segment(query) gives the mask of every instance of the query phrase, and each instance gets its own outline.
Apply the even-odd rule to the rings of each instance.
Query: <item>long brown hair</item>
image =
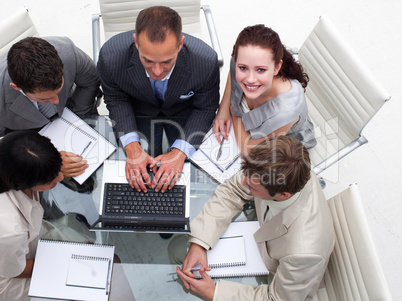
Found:
[[[308,75],[304,71],[300,62],[296,61],[291,54],[282,43],[278,34],[273,30],[261,24],[245,27],[239,34],[235,44],[233,47],[232,56],[236,62],[237,59],[239,47],[248,45],[257,46],[262,48],[271,50],[274,57],[275,67],[279,64],[281,60],[283,61],[282,66],[279,72],[276,76],[286,79],[295,79],[299,81],[304,89],[305,87],[306,89],[309,79]]]

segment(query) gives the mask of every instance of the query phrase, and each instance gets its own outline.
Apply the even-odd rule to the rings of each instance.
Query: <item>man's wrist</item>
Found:
[[[125,150],[126,154],[128,157],[132,155],[137,152],[142,151],[142,149],[140,143],[136,141],[130,143],[125,146]]]
[[[173,148],[171,151],[171,153],[177,155],[178,157],[178,159],[180,159],[184,162],[186,160],[187,156],[183,151],[177,148]]]

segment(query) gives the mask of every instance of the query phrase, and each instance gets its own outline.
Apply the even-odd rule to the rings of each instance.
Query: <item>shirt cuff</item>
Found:
[[[196,150],[191,144],[186,141],[181,139],[177,139],[173,144],[171,147],[171,149],[176,148],[180,150],[186,154],[187,158],[190,158],[192,155]]]
[[[213,297],[213,300],[211,301],[218,301],[220,281],[217,281],[215,284],[215,289]]]
[[[205,249],[208,250],[211,248],[208,244],[201,240],[197,238],[193,237],[190,236],[188,242],[188,244],[193,243],[195,243],[199,245]]]
[[[139,136],[138,133],[134,132],[132,132],[127,134],[126,134],[120,137],[120,140],[123,146],[124,147],[125,147],[129,144],[133,142],[140,142]]]

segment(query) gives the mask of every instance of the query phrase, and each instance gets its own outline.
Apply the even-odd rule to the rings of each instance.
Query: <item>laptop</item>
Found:
[[[99,210],[99,220],[89,229],[93,230],[126,232],[124,231],[139,232],[164,233],[190,233],[190,228],[189,224],[190,216],[190,171],[191,163],[184,163],[182,174],[173,188],[163,193],[152,190],[148,190],[146,193],[137,191],[129,187],[125,173],[125,167],[126,161],[116,160],[105,160],[103,166],[103,173],[101,191],[101,198]]]

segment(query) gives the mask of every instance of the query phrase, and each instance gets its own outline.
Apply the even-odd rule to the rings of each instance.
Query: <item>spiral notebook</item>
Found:
[[[116,147],[80,118],[68,108],[64,108],[62,116],[53,120],[40,130],[39,133],[44,136],[48,137],[59,151],[67,151],[81,156],[88,161],[89,166],[84,173],[73,178],[81,185],[103,162],[107,158],[116,150]]]
[[[246,258],[244,241],[244,237],[241,235],[237,236],[233,236],[221,237],[212,249],[211,249],[206,252],[207,256],[208,266],[211,268],[215,268],[235,266],[244,265],[246,264]],[[202,266],[198,264],[192,269],[195,271],[199,269]]]
[[[212,268],[210,264],[211,270],[206,273],[213,278],[245,277],[269,275],[269,272],[262,259],[253,235],[260,227],[258,221],[247,221],[245,222],[232,222],[222,236],[222,237],[211,250],[207,251],[207,257],[209,252],[210,252],[222,242],[222,238],[227,237],[242,237],[244,240],[245,264],[234,264],[237,260],[232,261],[233,264],[227,264],[227,258],[235,256],[241,257],[242,251],[240,244],[235,248],[229,244],[222,248],[216,248],[216,260],[222,263],[220,267]],[[196,277],[201,278],[196,266],[195,265],[193,272]]]
[[[86,256],[82,255],[72,254],[70,260],[69,264],[67,277],[66,281],[66,285],[74,286],[91,288],[106,289],[107,285],[109,272],[111,263],[111,259],[106,257]]]
[[[217,140],[212,128],[208,132],[199,148],[199,150],[205,154],[211,162],[217,166],[222,172],[226,171],[232,164],[238,160],[240,155],[240,151],[238,147],[234,133],[233,126],[230,127],[229,135],[228,140],[222,140],[222,146]],[[217,155],[220,153],[220,156]]]
[[[91,301],[108,300],[111,284],[111,279],[115,246],[108,245],[90,244],[74,242],[47,240],[39,240],[32,277],[28,295],[31,297],[74,300],[86,300]]]

